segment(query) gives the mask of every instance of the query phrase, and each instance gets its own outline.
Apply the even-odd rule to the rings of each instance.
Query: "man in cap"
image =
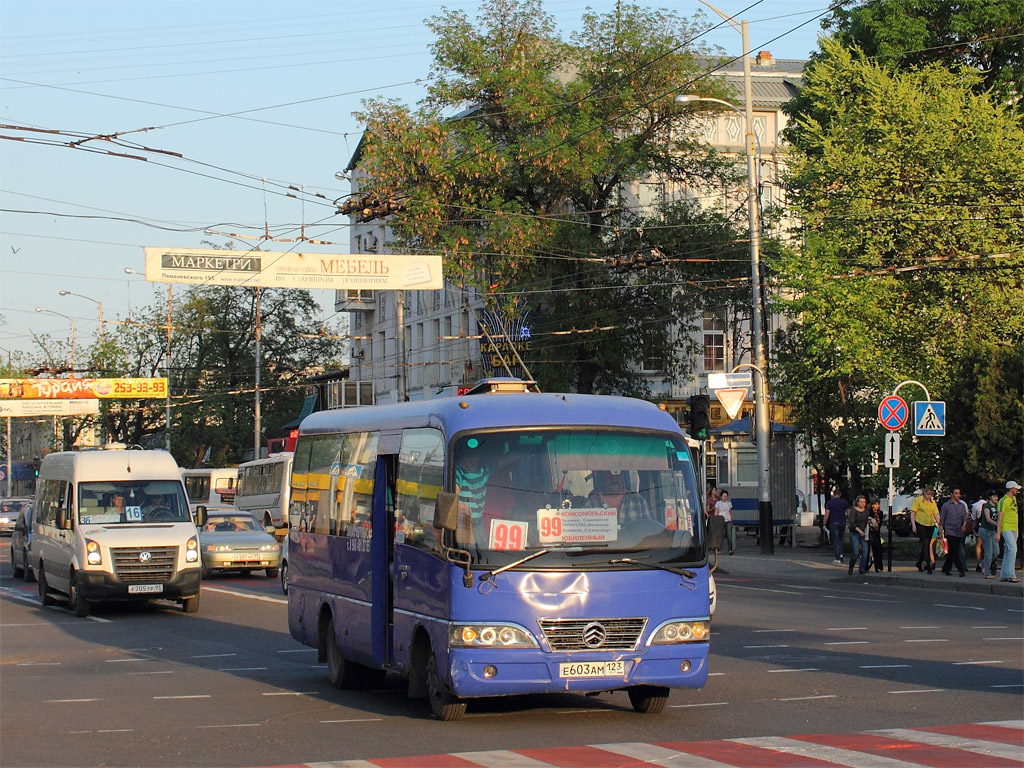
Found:
[[[999,501],[997,507],[997,531],[1004,545],[1004,553],[1000,573],[1000,580],[1004,582],[1020,583],[1020,578],[1015,575],[1015,566],[1019,520],[1018,507],[1016,497],[1021,486],[1015,481],[1011,480],[1006,483],[1006,493]]]

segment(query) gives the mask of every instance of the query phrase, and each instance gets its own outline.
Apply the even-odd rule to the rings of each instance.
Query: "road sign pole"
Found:
[[[893,468],[889,467],[888,497],[888,540],[887,544],[888,562],[888,572],[892,573],[893,544],[892,523],[894,492],[894,485]]]

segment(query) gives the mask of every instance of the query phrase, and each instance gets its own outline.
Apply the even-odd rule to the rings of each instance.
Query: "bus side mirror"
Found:
[[[437,495],[434,514],[433,527],[455,532],[456,528],[458,508],[458,500],[456,494],[449,492],[439,491]]]
[[[195,523],[199,528],[205,525],[207,521],[207,507],[203,505],[198,505],[195,511]]]

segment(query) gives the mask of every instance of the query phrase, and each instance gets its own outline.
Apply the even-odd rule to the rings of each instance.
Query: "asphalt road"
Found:
[[[3,766],[255,766],[571,745],[716,739],[902,728],[1021,718],[1024,695],[1024,606],[1019,598],[842,583],[823,577],[740,578],[721,574],[712,641],[711,678],[703,691],[674,691],[665,713],[654,717],[634,714],[625,695],[524,697],[472,702],[464,721],[444,725],[430,719],[424,702],[409,701],[400,683],[369,692],[341,692],[330,687],[315,652],[293,641],[287,631],[285,599],[277,581],[262,577],[216,577],[205,583],[199,614],[186,615],[171,604],[99,606],[89,618],[78,619],[62,607],[42,609],[33,585],[12,578],[5,539],[0,556],[0,751]]]

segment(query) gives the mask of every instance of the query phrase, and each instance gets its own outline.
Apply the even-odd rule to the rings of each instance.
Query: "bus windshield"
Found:
[[[702,563],[706,557],[698,489],[689,450],[681,437],[673,434],[602,429],[584,430],[578,428],[460,434],[453,445],[452,486],[460,503],[454,545],[470,552],[476,565],[497,566],[513,562],[538,549],[554,550],[523,567],[543,569],[606,564],[612,555],[650,565],[678,565]]]
[[[105,525],[164,522],[186,522],[191,520],[189,509],[180,481],[162,480],[135,482],[103,482],[81,483],[79,487],[78,512],[78,522],[82,524],[101,524]]]

